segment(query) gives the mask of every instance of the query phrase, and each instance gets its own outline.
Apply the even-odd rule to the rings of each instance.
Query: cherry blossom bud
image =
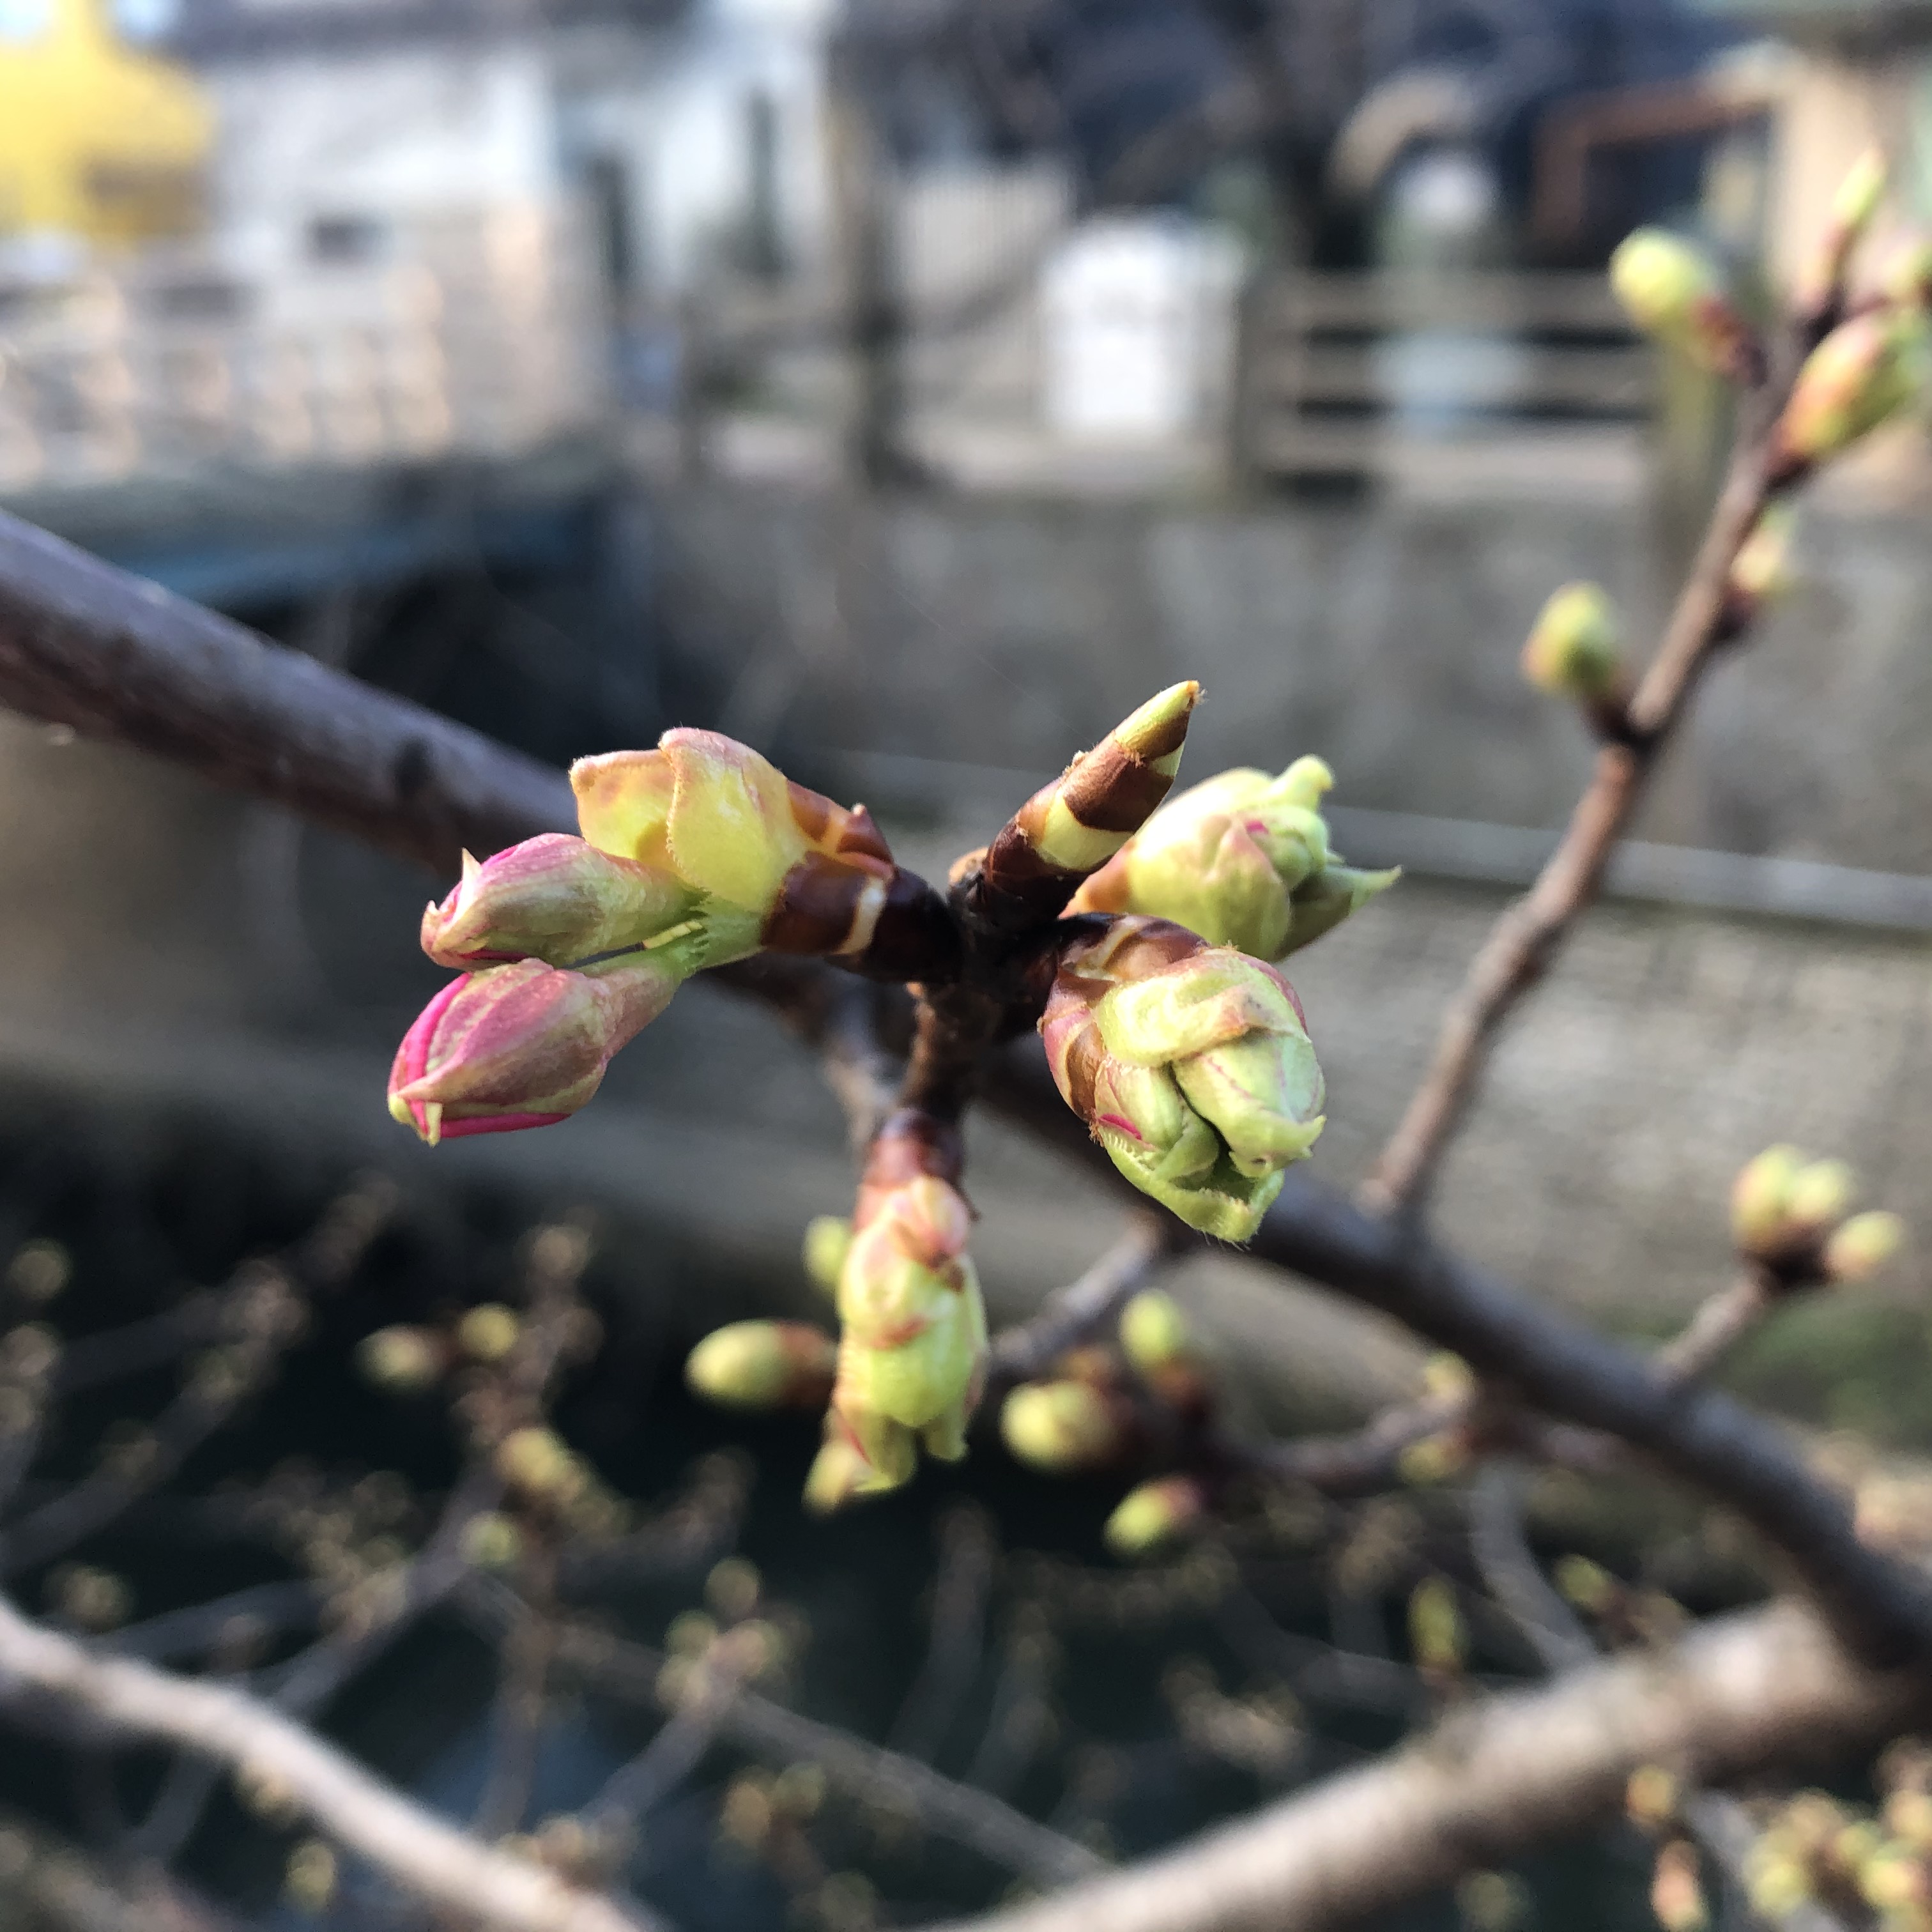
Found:
[[[1022,1386],[1009,1393],[1000,1412],[1001,1436],[1016,1458],[1044,1474],[1063,1474],[1102,1467],[1118,1456],[1126,1439],[1126,1419],[1120,1402],[1086,1381],[1068,1380]]]
[[[1857,1194],[1857,1180],[1852,1169],[1844,1161],[1831,1160],[1806,1163],[1792,1178],[1786,1204],[1789,1232],[1792,1238],[1815,1240],[1837,1226],[1845,1216]]]
[[[522,842],[480,863],[465,853],[462,880],[443,902],[426,910],[421,932],[423,949],[437,963],[460,970],[531,957],[559,966],[648,943],[690,918],[698,897],[668,870],[612,856],[580,838],[548,833]]]
[[[1449,1676],[1460,1672],[1466,1659],[1467,1634],[1453,1586],[1441,1577],[1428,1577],[1416,1586],[1409,1600],[1408,1618],[1412,1651],[1418,1666],[1424,1670]]]
[[[1580,581],[1567,585],[1551,595],[1533,626],[1521,653],[1521,668],[1528,682],[1549,694],[1589,702],[1610,696],[1624,676],[1616,609],[1600,585]]]
[[[1932,236],[1921,233],[1901,242],[1887,255],[1878,281],[1882,300],[1906,307],[1924,308],[1932,296]]]
[[[1174,1476],[1144,1484],[1131,1492],[1111,1514],[1102,1532],[1108,1548],[1120,1556],[1133,1557],[1153,1553],[1189,1528],[1206,1514],[1208,1498],[1200,1484],[1190,1478]]]
[[[1722,628],[1727,636],[1742,631],[1788,594],[1797,580],[1790,553],[1796,527],[1796,514],[1787,503],[1774,502],[1764,509],[1733,560],[1726,588]]]
[[[914,1474],[919,1445],[940,1460],[956,1460],[965,1453],[964,1429],[983,1386],[987,1349],[986,1321],[976,1275],[966,1251],[971,1213],[951,1180],[957,1169],[957,1149],[934,1138],[925,1117],[909,1112],[894,1117],[873,1144],[839,1280],[836,1300],[842,1324],[827,1440],[841,1439],[866,1465],[842,1493],[865,1494],[898,1486]]]
[[[980,916],[1009,929],[1048,921],[1060,912],[1083,879],[1106,864],[1145,823],[1166,796],[1180,764],[1191,712],[1201,697],[1201,686],[1190,680],[1165,690],[1136,710],[1090,751],[1079,754],[1060,777],[1034,794],[1000,831],[980,858],[971,903]]]
[[[1852,254],[1868,230],[1882,203],[1889,180],[1883,152],[1875,146],[1862,152],[1844,176],[1834,196],[1826,225],[1811,260],[1798,277],[1795,306],[1808,317],[1827,317],[1843,299],[1846,271]]]
[[[1697,1855],[1693,1845],[1682,1839],[1667,1843],[1659,1852],[1654,1874],[1650,1898],[1652,1908],[1664,1932],[1706,1932],[1711,1921],[1700,1879]]]
[[[812,1281],[828,1294],[835,1294],[852,1237],[850,1222],[844,1217],[825,1215],[814,1217],[807,1226],[802,1245],[802,1259],[806,1274]]]
[[[1825,1278],[1838,1282],[1862,1280],[1879,1272],[1893,1259],[1904,1245],[1907,1232],[1904,1221],[1897,1214],[1882,1210],[1870,1210],[1852,1216],[1836,1228],[1826,1240],[1820,1262]]]
[[[1323,1079],[1294,992],[1279,972],[1228,947],[1212,947],[1168,922],[1132,916],[1115,920],[1102,936],[1069,947],[1040,1026],[1058,1088],[1126,1178],[1193,1227],[1231,1240],[1248,1239],[1280,1190],[1284,1168],[1309,1154],[1322,1127]]]
[[[1788,484],[1820,462],[1840,452],[1922,395],[1924,388],[1928,337],[1926,317],[1916,308],[1885,308],[1856,315],[1832,331],[1811,353],[1802,368],[1774,434],[1768,474],[1774,484]]]
[[[1701,368],[1736,380],[1747,380],[1759,366],[1761,354],[1752,330],[1724,292],[1715,266],[1701,250],[1674,233],[1648,227],[1635,231],[1614,251],[1610,266],[1612,289],[1638,329],[1682,351]]]
[[[1786,1144],[1770,1148],[1746,1163],[1733,1184],[1731,1201],[1731,1228],[1734,1244],[1741,1253],[1759,1256],[1775,1254],[1785,1245],[1789,1232],[1791,1192],[1804,1162],[1798,1150]]]
[[[521,1333],[521,1323],[514,1311],[500,1304],[484,1303],[467,1310],[457,1326],[456,1340],[464,1352],[475,1360],[494,1364],[504,1360],[515,1346]]]
[[[680,976],[646,955],[632,955],[586,971],[554,968],[533,958],[482,969],[454,980],[433,1000],[404,1037],[392,1069],[389,1112],[433,1146],[445,1138],[551,1124],[576,1112],[596,1093],[611,1056],[668,1006]]]
[[[654,751],[615,752],[579,760],[571,770],[584,836],[600,850],[672,876],[699,898],[704,935],[703,964],[721,964],[759,949],[839,957],[867,953],[884,964],[928,958],[953,932],[935,896],[910,874],[900,873],[872,818],[794,784],[752,748],[716,733],[680,728],[665,734]]]
[[[1393,881],[1398,874],[1352,872],[1337,861],[1318,806],[1334,778],[1322,760],[1304,756],[1276,777],[1250,767],[1222,772],[1170,800],[1076,894],[1070,910],[1124,912],[1170,920],[1214,944],[1233,945],[1258,958],[1276,959],[1326,932]]]
[[[374,1331],[364,1338],[357,1349],[357,1363],[363,1375],[374,1385],[397,1394],[414,1394],[433,1386],[449,1365],[449,1350],[443,1338],[432,1331],[415,1327],[392,1326]]]
[[[1121,1313],[1119,1330],[1122,1348],[1131,1364],[1143,1373],[1160,1370],[1187,1358],[1192,1352],[1192,1340],[1186,1318],[1172,1298],[1157,1290],[1144,1290],[1131,1298]]]
[[[1646,1830],[1658,1831],[1667,1826],[1676,1819],[1682,1796],[1681,1781],[1665,1767],[1653,1764],[1641,1766],[1631,1774],[1626,1786],[1625,1810],[1631,1821]]]
[[[830,1514],[874,1487],[877,1471],[856,1445],[840,1430],[828,1415],[826,1439],[807,1474],[802,1498],[807,1509],[817,1515]]]
[[[806,1323],[752,1320],[734,1323],[712,1332],[694,1348],[686,1361],[686,1380],[693,1391],[720,1405],[752,1409],[820,1406],[831,1394],[836,1362],[836,1344],[831,1336]]]

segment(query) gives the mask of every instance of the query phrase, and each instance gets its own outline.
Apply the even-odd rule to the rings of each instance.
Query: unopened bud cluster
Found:
[[[1876,1922],[1886,1932],[1932,1932],[1932,1759],[1918,1741],[1906,1738],[1891,1746],[1880,1761],[1876,1774],[1882,1800],[1873,1812],[1817,1791],[1806,1791],[1766,1808],[1744,1870],[1751,1909],[1771,1923],[1782,1923],[1808,1907],[1840,1924]]]
[[[1324,1126],[1324,1082],[1298,998],[1278,970],[1230,947],[1210,946],[1177,925],[1148,918],[1118,917],[1100,938],[1067,949],[1040,1024],[1050,1069],[1062,1094],[1126,1178],[1194,1228],[1232,1241],[1248,1240],[1280,1189],[1286,1168],[1310,1154]]]
[[[1302,757],[1275,777],[1253,767],[1228,770],[1169,800],[1080,890],[1069,909],[1145,915],[1177,922],[1212,944],[1230,946],[1262,960],[1277,961],[1324,934],[1396,880],[1396,871],[1366,872],[1346,866],[1333,849],[1319,803],[1335,782],[1329,767],[1318,758]]]
[[[754,751],[716,733],[679,730],[650,752],[614,753],[580,760],[571,772],[583,836],[544,834],[479,862],[466,855],[463,878],[447,898],[424,912],[421,942],[430,958],[461,973],[432,1000],[401,1042],[390,1078],[390,1112],[427,1140],[554,1124],[580,1108],[596,1091],[613,1056],[666,1007],[680,985],[694,972],[768,948],[841,957],[865,952],[887,918],[918,920],[921,895],[908,892],[872,820],[793,784]]]
[[[1833,1160],[1810,1161],[1794,1147],[1780,1144],[1768,1149],[1744,1165],[1733,1184],[1730,1212],[1733,1243],[1740,1254],[1791,1286],[1861,1280],[1880,1270],[1904,1243],[1906,1226],[1899,1216],[1880,1210],[1852,1213],[1858,1190],[1856,1176],[1844,1162]]]

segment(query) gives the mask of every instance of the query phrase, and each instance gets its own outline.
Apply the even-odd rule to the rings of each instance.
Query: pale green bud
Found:
[[[1822,1257],[1822,1271],[1828,1280],[1840,1282],[1862,1280],[1880,1271],[1894,1258],[1904,1245],[1907,1232],[1904,1220],[1894,1214],[1881,1210],[1869,1210],[1851,1216],[1837,1228],[1826,1240]]]
[[[504,1360],[514,1348],[520,1334],[520,1323],[514,1312],[501,1304],[484,1304],[466,1311],[457,1328],[457,1342],[462,1352],[476,1360],[490,1364]]]
[[[837,1348],[832,1337],[807,1324],[752,1319],[727,1325],[709,1335],[694,1348],[686,1361],[686,1380],[694,1393],[721,1405],[750,1409],[818,1406],[832,1390]]]
[[[1796,526],[1796,514],[1787,503],[1774,502],[1762,512],[1733,560],[1727,587],[1728,614],[1733,628],[1742,627],[1785,596],[1797,580],[1791,554]]]
[[[1888,170],[1882,150],[1875,145],[1862,152],[1842,181],[1833,201],[1831,218],[1833,224],[1855,240],[1868,228],[1880,207],[1888,184]]]
[[[1046,1474],[1060,1474],[1100,1467],[1116,1456],[1123,1444],[1124,1432],[1116,1404],[1102,1391],[1082,1381],[1070,1380],[1021,1386],[1010,1392],[1001,1408],[1001,1436],[1015,1458]]]
[[[1290,899],[1288,927],[1278,957],[1286,957],[1318,939],[1393,884],[1401,877],[1400,868],[1376,871],[1362,870],[1333,862],[1296,889]]]
[[[808,1277],[828,1294],[836,1294],[839,1276],[852,1239],[850,1221],[843,1217],[824,1214],[813,1218],[806,1228],[802,1250],[803,1263]]]
[[[463,1546],[465,1559],[476,1568],[488,1570],[505,1570],[515,1564],[523,1550],[522,1534],[514,1522],[498,1512],[484,1512],[473,1518],[464,1530]]]
[[[1206,1514],[1207,1500],[1201,1486],[1190,1478],[1175,1476],[1146,1484],[1132,1491],[1113,1511],[1104,1527],[1103,1535],[1108,1546],[1118,1556],[1132,1557],[1154,1553],[1200,1520]]]
[[[1716,267],[1701,250],[1678,236],[1654,227],[1636,230],[1615,250],[1610,266],[1612,290],[1638,329],[1677,349],[1705,370],[1733,377],[1748,374],[1756,358],[1752,334],[1724,292]]]
[[[1774,1253],[1784,1245],[1788,1236],[1792,1190],[1804,1164],[1802,1154],[1795,1148],[1781,1144],[1771,1148],[1744,1164],[1733,1184],[1731,1200],[1731,1228],[1734,1244],[1742,1253],[1760,1256]]]
[[[588,1476],[580,1461],[551,1430],[534,1424],[512,1432],[498,1444],[494,1460],[497,1474],[512,1488],[536,1499],[566,1505],[580,1495],[587,1485]]]
[[[1040,1024],[1050,1066],[1061,1092],[1127,1178],[1192,1226],[1228,1240],[1246,1240],[1276,1196],[1285,1167],[1306,1154],[1323,1126],[1322,1075],[1293,993],[1277,971],[1228,949],[1207,947],[1177,927],[1156,920],[1120,918],[1101,939],[1069,950]]]
[[[1410,1598],[1408,1616],[1411,1648],[1416,1662],[1422,1669],[1446,1674],[1459,1673],[1466,1660],[1468,1638],[1453,1586],[1441,1577],[1429,1577],[1417,1586]]]
[[[398,1394],[416,1393],[432,1387],[448,1366],[448,1352],[441,1338],[430,1331],[413,1327],[394,1326],[377,1330],[364,1338],[357,1349],[358,1364],[365,1378],[376,1386]]]
[[[1618,1593],[1618,1586],[1614,1576],[1590,1558],[1572,1554],[1560,1558],[1552,1570],[1552,1579],[1558,1592],[1570,1604],[1588,1614],[1600,1614],[1608,1610]]]
[[[1917,308],[1892,308],[1856,315],[1832,330],[1811,353],[1801,370],[1776,432],[1769,473],[1774,482],[1787,482],[1818,463],[1840,452],[1922,395],[1925,383],[1928,348],[1927,319]]]
[[[1395,875],[1351,873],[1336,859],[1318,806],[1335,781],[1322,760],[1305,755],[1275,777],[1254,767],[1226,771],[1167,801],[1112,860],[1087,880],[1069,907],[1071,911],[1117,911],[1169,920],[1214,944],[1230,945],[1258,958],[1274,960],[1322,935],[1392,880]]]
[[[1587,701],[1608,697],[1623,677],[1623,660],[1615,607],[1599,585],[1580,581],[1562,586],[1546,601],[1525,644],[1520,662],[1525,677],[1535,687],[1552,695]]]
[[[1802,1167],[1792,1180],[1786,1206],[1791,1233],[1794,1238],[1816,1237],[1836,1226],[1848,1212],[1858,1191],[1856,1174],[1848,1164],[1840,1160],[1829,1160],[1811,1162]]]
[[[1130,1361],[1144,1373],[1160,1370],[1186,1358],[1192,1352],[1191,1336],[1185,1316],[1172,1296],[1150,1288],[1132,1296],[1123,1310],[1119,1327],[1121,1346]]]

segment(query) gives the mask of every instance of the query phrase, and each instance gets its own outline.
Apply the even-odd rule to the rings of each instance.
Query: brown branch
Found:
[[[1706,1624],[1669,1652],[1632,1655],[1574,1671],[1546,1688],[1495,1697],[1457,1714],[1398,1753],[1313,1786],[1144,1864],[972,1922],[975,1932],[1318,1932],[1355,1924],[1583,1827],[1617,1808],[1630,1773],[1649,1762],[1677,1764],[1700,1782],[1718,1783],[1774,1765],[1858,1748],[1890,1736],[1928,1705],[1926,1681],[1866,1672],[1803,1612],[1789,1606]]]
[[[488,853],[541,832],[576,828],[574,802],[565,777],[410,701],[379,692],[110,566],[11,516],[0,515],[0,704],[26,716],[164,756],[225,786],[274,802],[397,854],[453,874],[465,845]]]
[[[1656,653],[1629,702],[1622,734],[1600,748],[1594,779],[1579,800],[1564,834],[1529,892],[1503,913],[1472,963],[1443,1021],[1428,1070],[1361,1190],[1364,1204],[1383,1213],[1420,1205],[1436,1168],[1472,1100],[1493,1040],[1521,999],[1545,974],[1577,919],[1597,898],[1612,854],[1643,794],[1656,761],[1714,650],[1731,635],[1726,593],[1733,562],[1769,500],[1764,430],[1742,440],[1697,557]],[[1767,403],[1758,412],[1767,425],[1776,413]]]
[[[1779,1291],[1768,1270],[1747,1265],[1725,1288],[1703,1301],[1679,1334],[1658,1351],[1652,1360],[1658,1374],[1675,1385],[1684,1386],[1706,1379],[1763,1319],[1780,1299]]]
[[[992,1340],[988,1380],[995,1385],[1026,1382],[1043,1376],[1060,1356],[1105,1330],[1127,1302],[1178,1249],[1178,1225],[1170,1216],[1138,1214],[1119,1239],[1077,1280],[1053,1293],[1035,1316],[1002,1332]]]
[[[230,1771],[270,1778],[320,1829],[424,1900],[458,1915],[514,1932],[638,1932],[650,1922],[571,1885],[547,1868],[485,1845],[417,1806],[299,1724],[233,1688],[208,1681],[176,1678],[136,1660],[103,1655],[24,1618],[9,1600],[0,1598],[0,1682],[15,1693],[38,1693],[82,1712],[113,1734],[176,1745],[212,1760]]]

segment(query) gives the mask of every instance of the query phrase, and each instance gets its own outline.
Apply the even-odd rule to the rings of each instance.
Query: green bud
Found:
[[[1829,1160],[1809,1163],[1800,1168],[1791,1183],[1786,1208],[1793,1238],[1816,1238],[1837,1226],[1847,1213],[1857,1193],[1856,1175],[1849,1165],[1841,1160]]]
[[[896,1486],[896,1484],[880,1484],[876,1480],[880,1471],[844,1436],[829,1432],[808,1474],[803,1492],[804,1506],[814,1514],[831,1514],[858,1496],[874,1488]],[[909,1439],[904,1472],[897,1478],[898,1483],[909,1479],[913,1470]]]
[[[1071,1380],[1021,1386],[1011,1391],[1001,1408],[1000,1425],[1003,1439],[1016,1459],[1044,1473],[1060,1475],[1102,1466],[1118,1454],[1125,1436],[1115,1403],[1102,1391],[1082,1381]]]
[[[587,1475],[580,1461],[552,1431],[538,1426],[530,1426],[512,1431],[497,1446],[494,1462],[497,1474],[513,1489],[536,1499],[565,1506],[576,1498],[587,1485]]]
[[[1881,1210],[1870,1210],[1852,1216],[1838,1226],[1826,1240],[1821,1259],[1825,1277],[1838,1282],[1862,1280],[1880,1271],[1893,1259],[1904,1246],[1907,1231],[1904,1220],[1898,1214]]]
[[[1775,1253],[1788,1239],[1792,1191],[1804,1163],[1800,1151],[1786,1144],[1772,1146],[1746,1163],[1733,1184],[1731,1201],[1731,1229],[1734,1244],[1742,1253],[1761,1256]]]
[[[514,1312],[500,1304],[484,1304],[470,1310],[462,1318],[457,1329],[457,1342],[464,1353],[481,1363],[496,1363],[506,1358],[514,1348],[520,1334],[520,1323]]]
[[[1210,947],[1164,921],[1118,918],[1102,937],[1069,947],[1040,1024],[1050,1066],[1061,1092],[1129,1180],[1194,1227],[1230,1240],[1246,1240],[1277,1193],[1285,1167],[1307,1154],[1322,1128],[1323,1079],[1292,988],[1276,971],[1230,949]]]
[[[392,1325],[365,1336],[357,1348],[357,1363],[364,1378],[376,1386],[397,1394],[416,1393],[433,1386],[448,1365],[448,1351],[440,1337],[422,1328]]]
[[[1747,374],[1756,356],[1751,332],[1724,291],[1715,266],[1701,250],[1678,236],[1657,228],[1635,230],[1614,252],[1610,266],[1612,290],[1638,329],[1679,350],[1700,368],[1733,378]]]
[[[1562,586],[1548,599],[1531,631],[1521,655],[1521,668],[1528,682],[1549,694],[1585,701],[1604,698],[1615,689],[1624,675],[1623,660],[1615,608],[1600,586],[1581,581]]]
[[[1322,759],[1304,756],[1276,777],[1252,767],[1226,771],[1167,801],[1110,862],[1088,879],[1071,903],[1070,910],[1121,912],[1172,920],[1214,944],[1230,945],[1258,958],[1275,960],[1328,931],[1393,880],[1394,874],[1352,873],[1336,858],[1318,806],[1334,778]]]
[[[1419,1667],[1447,1675],[1460,1672],[1466,1657],[1466,1634],[1453,1586],[1441,1577],[1429,1577],[1416,1586],[1408,1604],[1408,1626],[1412,1652]]]
[[[1888,184],[1888,171],[1882,150],[1875,145],[1863,151],[1843,178],[1833,202],[1831,216],[1832,224],[1856,239],[1868,230],[1880,208]]]
[[[1787,503],[1772,503],[1762,512],[1733,560],[1727,587],[1734,623],[1740,628],[1787,595],[1797,580],[1790,554],[1796,526],[1796,513]]]
[[[839,1276],[851,1241],[851,1226],[848,1219],[830,1215],[814,1216],[806,1226],[802,1246],[803,1263],[808,1277],[828,1294],[836,1294]]]
[[[1143,1373],[1159,1370],[1186,1358],[1192,1352],[1191,1337],[1185,1317],[1172,1296],[1150,1288],[1132,1296],[1123,1310],[1119,1326],[1120,1343],[1130,1361]]]
[[[1360,870],[1332,862],[1291,894],[1288,928],[1279,957],[1286,957],[1318,939],[1398,880],[1402,875],[1400,868],[1376,871]]]
[[[484,1512],[472,1520],[464,1532],[463,1546],[465,1558],[475,1567],[486,1570],[508,1569],[517,1562],[524,1545],[520,1531],[511,1519],[497,1512]]]
[[[1616,1579],[1606,1570],[1589,1558],[1574,1553],[1560,1558],[1552,1570],[1553,1580],[1560,1594],[1574,1606],[1588,1614],[1599,1615],[1606,1611],[1615,1600],[1618,1587]]]
[[[917,1173],[900,1182],[862,1185],[854,1234],[841,1271],[837,1299],[842,1325],[825,1462],[836,1438],[867,1466],[856,1478],[837,1456],[807,1486],[814,1508],[836,1508],[846,1495],[885,1490],[910,1479],[920,1446],[938,1459],[955,1461],[965,1454],[965,1427],[982,1385],[988,1340],[982,1298],[967,1247],[971,1213],[956,1189],[932,1174]],[[873,1162],[894,1172],[894,1142],[884,1136],[874,1145]]]
[[[1146,1484],[1132,1491],[1114,1510],[1104,1527],[1103,1535],[1108,1548],[1120,1556],[1135,1557],[1153,1553],[1199,1520],[1206,1514],[1207,1498],[1199,1484],[1190,1478],[1175,1476]]]
[[[836,1345],[832,1337],[807,1324],[752,1319],[727,1325],[704,1338],[686,1360],[686,1379],[693,1392],[721,1405],[754,1410],[819,1406],[831,1392],[836,1363]]]
[[[1774,482],[1787,482],[1862,438],[1924,393],[1928,347],[1926,316],[1916,308],[1890,308],[1853,316],[1827,335],[1803,364],[1774,436],[1770,473]]]

